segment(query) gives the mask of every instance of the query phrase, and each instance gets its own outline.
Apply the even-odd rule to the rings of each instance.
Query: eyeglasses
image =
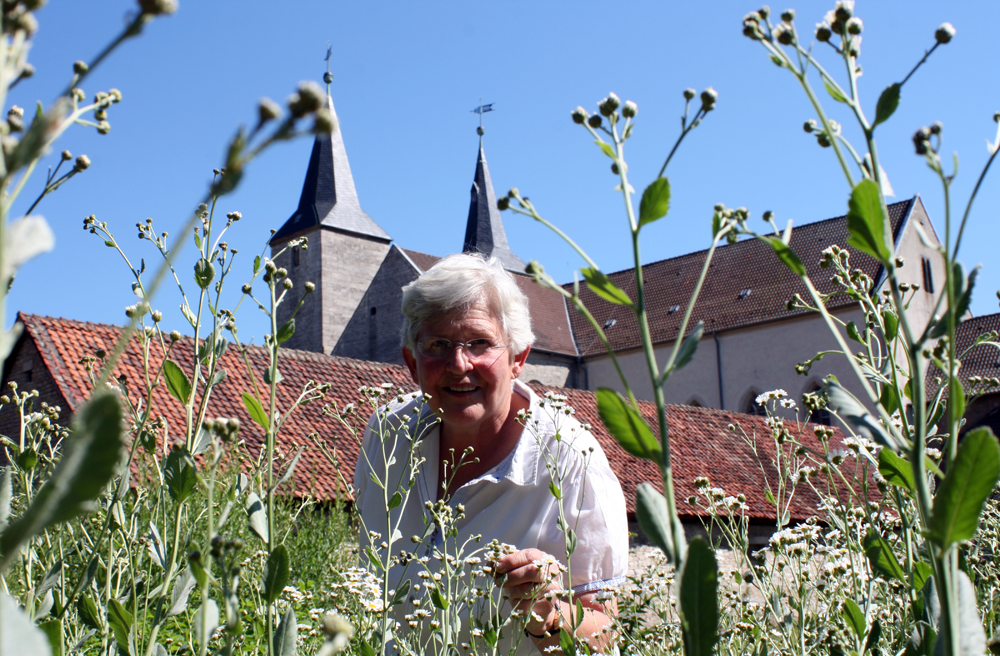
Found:
[[[507,348],[512,344],[496,345],[491,340],[484,338],[473,339],[467,342],[454,342],[437,338],[423,340],[418,343],[418,351],[421,356],[430,359],[445,359],[450,358],[456,347],[462,349],[467,359],[472,360],[477,360],[488,357],[493,350],[502,350]]]

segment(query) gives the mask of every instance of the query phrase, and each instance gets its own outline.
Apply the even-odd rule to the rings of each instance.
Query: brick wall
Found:
[[[5,367],[7,374],[3,380],[1,393],[10,394],[8,382],[13,381],[17,383],[18,391],[38,390],[40,396],[33,401],[36,410],[42,401],[61,408],[60,422],[68,424],[70,417],[70,406],[59,391],[51,372],[45,367],[34,341],[27,333],[21,337],[10,356]],[[15,407],[11,404],[0,407],[0,434],[10,437],[16,440],[20,430],[20,420]]]

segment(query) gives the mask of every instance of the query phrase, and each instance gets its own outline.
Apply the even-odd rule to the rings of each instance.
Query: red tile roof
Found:
[[[800,280],[778,260],[770,246],[756,239],[746,239],[731,245],[721,246],[717,249],[687,330],[691,330],[699,320],[704,321],[706,333],[733,329],[805,314],[806,310],[788,311],[784,305],[797,292],[805,296],[806,291]],[[643,266],[647,310],[654,344],[676,340],[683,315],[708,253],[704,250],[649,264]],[[851,251],[851,264],[876,280],[882,268],[875,260],[848,247],[846,216],[794,227],[790,245],[806,267],[810,278],[822,294],[834,290],[829,273],[818,266],[822,251],[831,245],[836,244]],[[639,348],[641,344],[637,321],[631,309],[604,301],[582,284],[579,292],[585,304],[600,324],[615,318],[616,324],[605,332],[615,351]],[[587,321],[576,311],[570,317],[583,356],[604,353],[604,347]],[[888,205],[894,238],[898,239],[904,219],[919,200],[915,198]],[[612,281],[635,299],[634,268],[608,274]],[[828,301],[830,309],[853,305],[853,300],[839,294]]]
[[[766,501],[761,469],[772,483],[778,479],[774,467],[775,447],[763,418],[734,412],[684,406],[670,406],[668,415],[677,497],[681,516],[692,519],[701,512],[684,501],[695,493],[693,478],[704,475],[731,495],[746,494],[750,519],[762,523],[773,521],[773,507]],[[123,328],[116,326],[23,314],[18,315],[73,412],[87,399],[92,386],[80,359],[102,348],[110,352]],[[408,390],[414,388],[405,367],[285,349],[278,364],[285,380],[278,387],[278,408],[287,408],[308,380],[332,384],[325,402],[343,406],[358,399],[358,388],[388,382]],[[329,498],[344,492],[339,474],[307,437],[313,432],[337,451],[345,478],[350,481],[358,455],[358,444],[340,424],[321,413],[321,403],[314,402],[298,409],[279,434],[279,443],[287,454],[298,446],[306,447],[296,471],[296,493]],[[566,395],[580,421],[590,423],[624,489],[629,511],[634,511],[635,489],[641,481],[653,481],[661,490],[657,466],[624,453],[600,424],[593,392],[568,389],[553,390]],[[263,432],[247,414],[240,396],[253,388],[237,348],[230,345],[220,361],[228,376],[213,392],[207,417],[239,417],[242,435],[252,456],[256,456],[263,442]],[[183,433],[184,409],[161,384],[153,393],[154,416],[164,415],[174,436]],[[114,376],[125,374],[133,391],[142,379],[142,357],[136,340],[132,340],[114,371]],[[793,520],[802,520],[816,513],[817,498],[802,485],[790,510]],[[263,347],[249,347],[246,353],[257,378],[261,381],[268,357]],[[191,366],[192,340],[184,337],[170,355],[183,369]],[[755,435],[759,458],[742,438],[726,426],[739,422],[749,435]],[[641,406],[648,421],[655,426],[655,407],[645,401]],[[805,430],[801,439],[808,447],[819,448],[811,430]],[[832,442],[839,446],[843,436],[838,431]],[[152,358],[152,366],[159,366],[160,358]]]
[[[566,303],[560,293],[533,283],[529,276],[512,272],[521,291],[528,297],[533,329],[536,339],[533,349],[572,356],[578,355],[573,337]],[[423,273],[437,263],[441,258],[423,253],[400,248]]]

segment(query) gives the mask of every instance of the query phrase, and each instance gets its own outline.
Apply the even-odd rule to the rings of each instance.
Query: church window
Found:
[[[747,397],[747,401],[744,408],[744,412],[751,415],[764,416],[766,413],[764,406],[756,402],[759,392],[752,390]]]
[[[929,259],[925,257],[922,259],[923,287],[926,293],[934,294],[934,284],[932,267]]]
[[[292,266],[297,267],[300,263],[300,255],[298,247],[293,247],[291,257],[292,262]]]

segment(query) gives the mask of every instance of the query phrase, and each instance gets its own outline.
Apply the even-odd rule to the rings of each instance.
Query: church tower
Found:
[[[276,265],[287,269],[294,284],[279,309],[278,325],[286,321],[302,296],[305,282],[312,281],[317,286],[296,316],[296,331],[285,347],[330,354],[389,250],[391,238],[360,206],[340,127],[329,91],[332,76],[328,71],[323,79],[327,84],[326,106],[334,117],[335,127],[333,133],[316,135],[297,209],[270,240],[272,258],[292,239],[308,237],[307,249],[295,247],[275,258]]]
[[[477,130],[479,137],[479,146],[476,170],[471,190],[471,198],[464,243],[463,252],[476,252],[497,257],[503,264],[506,269],[523,273],[527,264],[510,250],[497,204],[483,148],[483,129],[481,125]]]

